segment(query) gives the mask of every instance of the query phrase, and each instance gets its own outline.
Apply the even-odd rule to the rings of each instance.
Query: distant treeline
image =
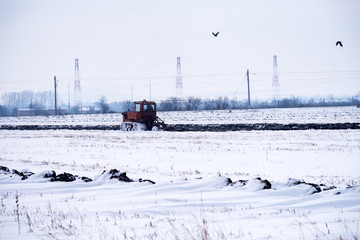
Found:
[[[19,109],[34,109],[38,116],[50,111],[39,111],[47,109],[54,109],[54,94],[50,91],[37,92],[27,91],[17,92],[6,93],[1,96],[0,112],[0,116],[19,116]],[[157,107],[159,111],[211,110],[218,110],[245,109],[249,108],[248,102],[244,100],[231,99],[225,96],[214,99],[203,99],[195,97],[182,98],[172,97],[158,102]],[[285,108],[308,107],[341,106],[360,106],[359,96],[345,99],[336,99],[333,97],[304,99],[296,96],[289,98],[283,98],[277,101],[268,101],[252,100],[250,108]],[[105,96],[102,96],[99,101],[87,106],[70,106],[62,102],[58,103],[58,108],[66,109],[68,114],[86,114],[107,113],[122,112],[133,109],[133,103],[130,101],[123,101],[108,103]]]
[[[1,97],[1,101],[4,105],[0,105],[0,116],[17,116],[20,109],[31,109],[38,110],[45,109],[49,106],[54,106],[54,95],[52,91],[32,92],[34,91],[24,91],[22,92],[14,92],[4,93]]]
[[[255,100],[251,101],[251,105],[249,106],[248,102],[243,100],[231,99],[227,97],[220,97],[216,99],[203,100],[199,98],[190,98],[183,100],[176,98],[170,98],[160,103],[159,110],[166,111],[191,110],[217,110],[236,109],[259,108],[285,108],[308,107],[314,107],[337,106],[346,106],[359,105],[360,101],[355,97],[348,99],[341,99],[325,98],[315,99],[313,98],[306,100],[296,97],[288,98],[284,98],[277,101],[261,101]]]
[[[21,92],[11,92],[5,93],[1,96],[0,101],[0,116],[18,116],[22,109],[30,110],[29,113],[32,113],[32,115],[53,115],[55,106],[55,94],[51,91],[43,91],[39,92],[27,91],[23,91]],[[81,106],[70,106],[70,105],[58,100],[58,113],[61,114],[64,112],[75,114],[86,113],[107,113],[111,111],[107,102],[106,97],[102,96],[99,101],[87,106],[79,107]]]
[[[159,102],[157,106],[158,111],[182,111],[189,110],[187,111],[206,110],[220,110],[243,109],[249,108],[248,102],[243,100],[231,99],[225,96],[226,97],[219,97],[215,99],[204,99],[193,97],[191,97],[184,99],[173,97],[167,99]],[[342,99],[326,98],[321,98],[317,99],[313,98],[309,99],[302,99],[298,97],[293,97],[291,98],[284,98],[277,101],[261,101],[255,100],[251,102],[250,108],[285,108],[308,107],[344,106],[358,106],[360,102],[357,98]],[[122,102],[116,102],[109,104],[111,111],[121,112],[133,109],[133,103],[130,101],[124,101]]]

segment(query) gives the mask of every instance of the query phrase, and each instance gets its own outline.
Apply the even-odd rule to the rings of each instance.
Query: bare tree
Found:
[[[190,97],[189,96],[188,101],[186,104],[186,109],[189,110],[198,110],[200,107],[202,103],[202,100],[200,98]]]
[[[208,101],[204,101],[204,109],[207,110],[215,110],[216,108],[216,104],[214,100],[206,100]]]
[[[127,111],[131,110],[132,111],[134,107],[134,106],[133,102],[132,102],[128,100],[127,101],[123,101],[122,103],[122,107],[123,111]]]
[[[0,105],[0,116],[5,116],[9,115],[9,111],[7,107],[2,105]]]
[[[21,92],[20,107],[23,108],[27,108],[32,104],[34,97],[34,93],[35,92],[31,91],[26,90],[26,91]]]
[[[2,95],[2,99],[5,105],[12,108],[18,108],[19,104],[19,93],[15,92],[7,92]]]
[[[231,99],[229,103],[229,107],[232,109],[236,109],[240,108],[240,105],[239,101],[235,98],[233,99]]]
[[[34,98],[31,104],[30,103],[30,108],[33,108],[38,110],[43,109],[46,107],[47,99],[44,93],[42,92],[37,92],[36,94],[35,92]]]
[[[161,102],[160,104],[160,108],[164,111],[174,111],[181,110],[181,99],[174,97],[172,97],[166,100]]]
[[[100,107],[102,113],[108,113],[110,109],[108,103],[107,105],[107,100],[105,96],[102,96],[100,99],[99,103],[99,107]]]
[[[216,105],[216,109],[225,109],[229,108],[229,98],[227,97],[219,97],[219,98],[215,100]]]

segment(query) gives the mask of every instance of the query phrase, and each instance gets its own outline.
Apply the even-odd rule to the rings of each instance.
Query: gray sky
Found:
[[[261,0],[248,1],[238,0],[101,0],[0,0],[0,93],[27,90],[40,91],[53,89],[53,76],[57,76],[60,96],[67,102],[68,84],[73,99],[74,65],[76,57],[79,62],[83,101],[95,101],[105,94],[109,101],[129,99],[149,99],[151,77],[151,98],[156,101],[175,95],[176,57],[181,57],[184,97],[193,96],[204,98],[226,96],[230,98],[247,99],[247,88],[245,78],[246,69],[250,70],[251,95],[253,99],[271,99],[273,92],[272,86],[273,54],[278,56],[279,87],[281,97],[298,96],[355,96],[360,90],[360,0],[303,0],[299,1]],[[339,39],[345,47],[334,46]],[[220,31],[216,39],[210,33]]]

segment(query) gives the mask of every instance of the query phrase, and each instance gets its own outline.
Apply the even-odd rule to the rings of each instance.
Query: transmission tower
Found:
[[[79,108],[80,111],[82,107],[81,94],[80,80],[79,75],[79,62],[77,58],[75,60],[75,71],[74,88],[74,106],[80,107]]]
[[[279,93],[279,78],[277,70],[277,57],[275,54],[273,57],[273,80],[272,84],[273,90],[273,100],[277,102],[280,98]]]
[[[177,68],[176,85],[176,93],[178,98],[182,98],[183,90],[182,79],[181,72],[181,68],[180,57],[177,57]]]

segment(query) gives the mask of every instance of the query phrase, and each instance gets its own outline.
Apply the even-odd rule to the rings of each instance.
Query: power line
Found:
[[[243,80],[241,81],[238,87],[234,93],[234,95],[235,97],[238,92],[241,86],[246,82],[247,74],[247,72],[244,76]]]
[[[121,77],[100,77],[92,78],[82,77],[82,79],[86,79],[86,81],[109,80],[148,80],[150,76],[153,79],[157,79],[176,78],[176,75],[157,76],[147,75],[149,76]],[[305,71],[283,72],[278,72],[279,75],[288,74],[313,74],[336,73],[360,73],[360,70],[346,70],[342,71]],[[225,73],[203,74],[182,75],[183,78],[192,78],[209,77],[232,76],[236,76],[243,75],[245,72],[234,72],[232,73]],[[40,79],[34,78],[32,79],[21,80],[7,81],[3,81],[0,83],[18,83],[39,82],[44,82],[44,83],[48,81],[48,79],[42,78]],[[249,75],[271,75],[273,72],[250,72]],[[65,77],[60,77],[64,81],[71,81],[74,79]]]
[[[285,72],[278,72],[278,74],[310,74],[327,73],[360,73],[360,70],[345,70],[343,71],[303,71]],[[254,72],[249,74],[255,75],[268,74],[272,74],[272,72]]]

